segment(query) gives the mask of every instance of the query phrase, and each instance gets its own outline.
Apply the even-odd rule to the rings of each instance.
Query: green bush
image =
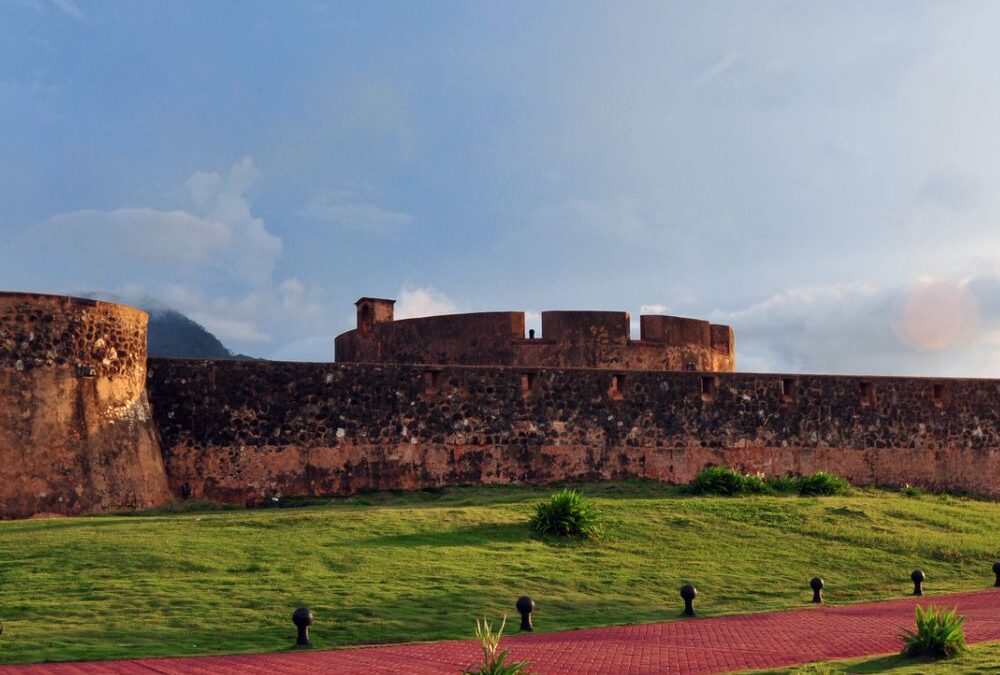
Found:
[[[801,477],[798,482],[798,490],[800,495],[807,496],[835,495],[847,493],[850,488],[849,483],[844,479],[838,476],[823,471],[819,471],[811,475]]]
[[[777,476],[766,479],[766,484],[769,492],[776,494],[793,494],[798,492],[799,488],[799,479],[794,476]]]
[[[535,512],[530,521],[530,525],[538,534],[569,538],[586,538],[596,536],[599,532],[599,513],[595,506],[579,493],[573,490],[564,489],[556,493],[548,500],[537,505]]]
[[[689,490],[695,494],[734,495],[744,494],[744,476],[728,467],[708,466],[701,470],[689,484]]]
[[[847,493],[850,487],[847,481],[835,475],[822,471],[804,477],[781,476],[765,479],[759,474],[744,474],[728,467],[710,466],[701,470],[689,484],[689,489],[693,494],[730,496],[749,494],[791,494],[796,493],[807,496],[830,495]]]
[[[482,624],[476,618],[476,635],[480,642],[483,653],[483,662],[472,669],[463,670],[463,675],[527,675],[528,661],[506,661],[509,655],[507,651],[498,651],[499,645],[506,622],[506,615],[499,629],[494,633],[489,622],[484,618]]]
[[[769,492],[768,487],[762,476],[753,474],[743,474],[728,467],[710,466],[701,470],[689,484],[690,491],[695,494],[731,496],[745,494],[759,494]]]
[[[906,484],[900,488],[900,492],[904,497],[918,498],[926,494],[926,490],[917,486],[913,486]]]
[[[968,649],[965,639],[963,625],[965,617],[957,615],[957,610],[946,611],[931,605],[925,611],[918,605],[915,610],[916,624],[916,631],[905,630],[901,637],[904,643],[903,654],[909,656],[929,656],[935,658],[949,657]]]

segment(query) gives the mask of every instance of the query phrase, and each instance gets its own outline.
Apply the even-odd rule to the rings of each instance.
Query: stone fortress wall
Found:
[[[774,475],[833,471],[858,484],[910,484],[1000,497],[1000,380],[897,378],[735,373],[731,371],[732,336],[727,327],[730,358],[696,372],[661,367],[683,361],[661,356],[660,367],[637,368],[621,344],[621,315],[610,313],[554,313],[542,331],[551,342],[540,365],[519,352],[517,312],[395,321],[397,333],[380,342],[358,336],[338,338],[338,363],[169,360],[145,359],[145,314],[117,305],[49,296],[0,294],[0,518],[22,517],[44,512],[70,514],[152,506],[177,498],[199,497],[250,506],[286,496],[344,494],[377,489],[409,489],[475,483],[530,483],[636,477],[685,483],[706,465],[717,464]],[[460,330],[442,351],[408,327],[441,325],[507,327],[478,337]],[[456,363],[478,345],[511,360],[487,365]],[[585,338],[552,338],[564,314]],[[371,347],[382,350],[372,362],[356,362]],[[401,352],[410,333],[419,341],[413,352]],[[710,325],[708,348],[714,350]]]
[[[71,514],[154,506],[170,500],[159,444],[146,393],[146,314],[135,309],[97,301],[24,293],[0,293],[0,517],[21,517],[41,513]]]
[[[481,483],[523,483],[639,477],[685,483],[706,465],[714,464],[773,475],[812,473],[822,469],[843,475],[856,485],[906,484],[1000,496],[1000,381],[644,371],[613,374],[605,370],[377,364],[319,364],[150,360],[149,385],[162,438],[168,477],[174,494],[253,505],[289,495],[349,494],[367,490],[410,489]]]

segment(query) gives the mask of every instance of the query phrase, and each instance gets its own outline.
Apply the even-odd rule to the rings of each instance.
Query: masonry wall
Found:
[[[162,458],[145,391],[146,365],[146,316],[143,312],[114,304],[56,296],[0,292],[0,518],[25,517],[42,513],[73,514],[153,506],[170,500]]]
[[[493,365],[547,368],[570,368],[574,367],[627,370],[697,370],[731,372],[735,366],[733,331],[729,326],[715,325],[703,320],[666,316],[641,316],[640,321],[641,340],[630,340],[630,318],[627,312],[577,311],[547,311],[541,313],[542,331],[535,339],[526,339],[524,312],[491,312],[434,316],[394,321],[390,318],[375,322],[359,322],[359,328],[339,335],[335,341],[336,361],[346,363],[371,363]]]
[[[523,483],[639,477],[685,483],[707,464],[722,464],[772,475],[830,470],[858,484],[911,484],[1000,496],[1000,382],[993,380],[948,380],[664,372],[611,373],[601,370],[339,364],[183,361],[151,359],[148,380],[154,415],[161,432],[167,475],[175,495],[251,504],[286,495],[346,494],[371,489],[407,489],[473,483]]]

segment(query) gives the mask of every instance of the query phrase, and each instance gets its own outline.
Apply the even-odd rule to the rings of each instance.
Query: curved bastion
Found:
[[[73,514],[157,506],[170,499],[162,457],[145,390],[147,314],[136,309],[92,300],[50,295],[0,292],[0,518],[15,518],[48,513]]]

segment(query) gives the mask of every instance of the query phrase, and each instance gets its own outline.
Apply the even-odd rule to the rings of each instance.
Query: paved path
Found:
[[[530,659],[533,672],[540,674],[635,674],[654,673],[703,674],[785,666],[800,663],[898,652],[901,627],[912,627],[915,598],[887,602],[702,619],[692,619],[652,624],[505,637],[502,644],[515,659]],[[480,658],[478,644],[469,640],[381,647],[252,655],[28,665],[0,667],[1,675],[185,674],[222,675],[229,673],[253,673],[263,675],[298,675],[302,673],[371,674],[455,675]],[[945,596],[925,597],[920,603],[956,607],[967,617],[966,634],[969,642],[1000,640],[1000,588]]]

